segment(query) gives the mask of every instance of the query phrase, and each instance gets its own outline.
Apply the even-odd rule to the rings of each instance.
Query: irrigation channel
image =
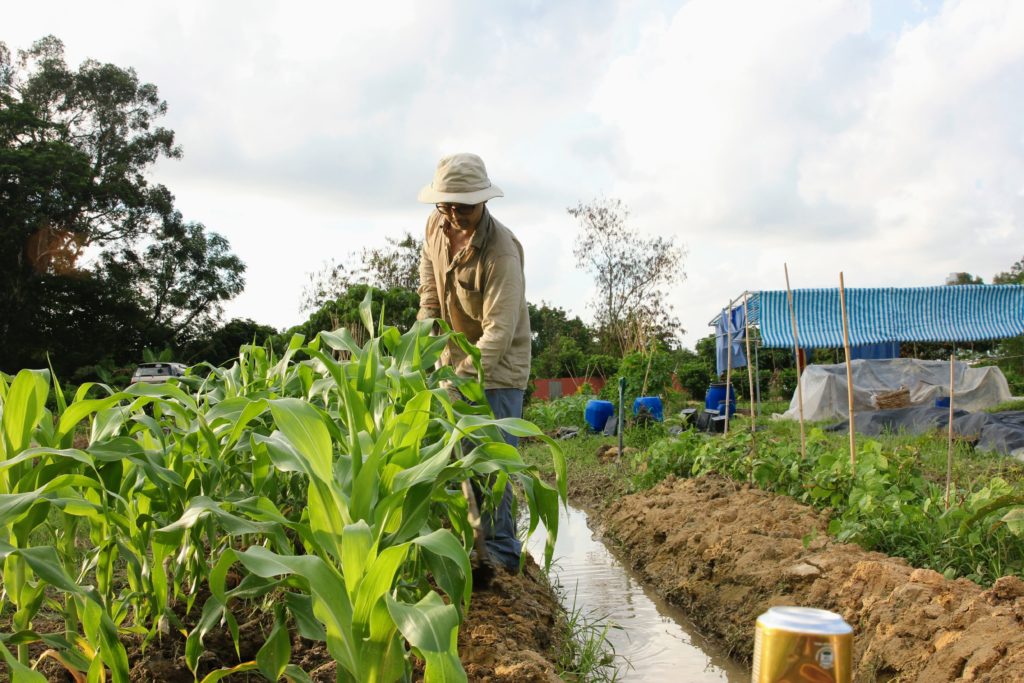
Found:
[[[581,611],[586,618],[617,626],[608,629],[607,637],[618,657],[619,680],[653,682],[670,681],[748,683],[751,671],[731,660],[695,631],[683,611],[667,603],[651,591],[647,590],[630,570],[619,561],[601,541],[595,539],[584,512],[571,506],[562,512],[554,555],[554,574],[561,585],[566,608]],[[531,539],[529,549],[535,558],[542,558],[544,533],[539,530]]]

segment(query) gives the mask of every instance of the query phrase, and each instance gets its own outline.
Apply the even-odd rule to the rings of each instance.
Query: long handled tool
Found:
[[[462,480],[462,491],[467,503],[468,513],[468,519],[473,529],[474,541],[475,559],[472,563],[472,571],[474,587],[488,587],[495,574],[495,566],[488,550],[480,512],[475,493],[469,480]]]
[[[474,540],[474,551],[471,555],[471,568],[474,587],[488,587],[496,572],[494,563],[488,550],[480,512],[476,497],[469,479],[464,479],[461,484],[462,492],[467,504],[467,513],[468,520],[473,530]],[[447,390],[451,403],[465,399],[456,387],[450,383],[442,383]],[[436,325],[431,332],[431,336],[436,336]]]

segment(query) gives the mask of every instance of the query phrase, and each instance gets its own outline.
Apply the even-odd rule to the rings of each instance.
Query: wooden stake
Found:
[[[745,292],[743,304],[744,318],[745,323],[744,334],[748,375],[748,382],[750,398],[751,445],[752,455],[756,454],[756,417],[754,387],[752,360],[749,335],[750,335],[750,327],[748,313],[748,296]]]
[[[948,511],[950,503],[952,485],[953,437],[953,428],[954,396],[955,392],[954,388],[955,376],[954,370],[955,366],[955,346],[954,351],[950,356],[950,373],[948,431],[947,467],[946,480],[945,507]]]
[[[856,458],[854,405],[852,371],[850,352],[848,315],[845,298],[844,274],[840,272],[839,276],[840,284],[840,297],[843,325],[844,345],[848,391],[849,442],[851,467],[855,466]]]
[[[787,289],[787,295],[792,327],[794,346],[794,350],[797,368],[797,391],[800,425],[801,447],[801,455],[802,459],[806,459],[806,441],[802,392],[802,385],[801,378],[798,333],[798,328],[795,313],[794,300],[790,284],[788,272],[788,265],[784,263],[785,276]]]
[[[724,435],[728,435],[729,427],[730,390],[731,386],[731,302],[723,312],[726,316],[727,346],[727,367],[725,397],[725,412]]]

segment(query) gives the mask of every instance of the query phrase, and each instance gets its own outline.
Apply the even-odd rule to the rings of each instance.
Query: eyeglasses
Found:
[[[457,214],[463,216],[470,216],[476,208],[477,205],[458,204],[446,203],[436,203],[435,208],[441,213],[447,215],[452,215]]]

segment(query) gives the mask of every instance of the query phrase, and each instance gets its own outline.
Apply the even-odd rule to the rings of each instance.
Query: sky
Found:
[[[711,332],[707,322],[743,291],[786,289],[785,267],[793,288],[837,287],[841,271],[847,287],[940,285],[951,272],[970,272],[989,281],[1024,255],[1024,3],[1014,0],[927,1],[923,0],[570,0],[332,2],[36,2],[6,6],[0,39],[14,51],[49,33],[63,40],[70,66],[89,58],[134,68],[142,80],[156,84],[169,109],[161,124],[174,130],[185,156],[156,164],[150,180],[169,186],[184,217],[226,237],[247,267],[245,292],[226,306],[226,317],[245,317],[282,329],[307,319],[299,305],[309,272],[406,232],[421,236],[429,209],[415,200],[443,154],[477,152],[506,196],[489,203],[492,213],[518,236],[525,249],[527,297],[592,320],[593,278],[577,268],[572,252],[579,227],[565,209],[598,197],[619,198],[630,208],[629,226],[642,236],[671,236],[686,252],[678,283],[667,292],[688,348]]]

